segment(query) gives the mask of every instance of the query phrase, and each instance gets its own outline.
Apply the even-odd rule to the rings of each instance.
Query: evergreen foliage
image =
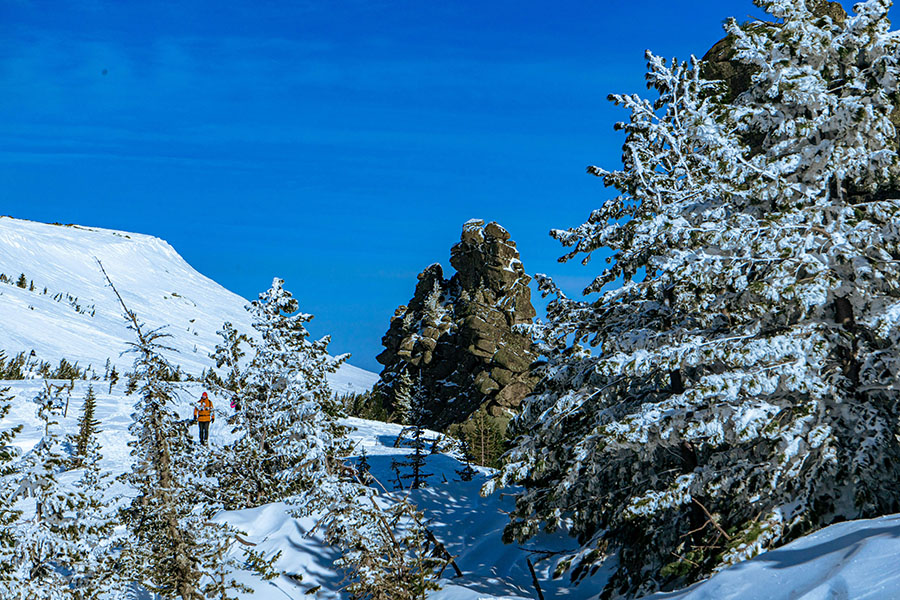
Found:
[[[116,570],[112,568],[110,537],[113,529],[113,523],[102,498],[106,485],[99,469],[99,453],[92,442],[86,452],[86,470],[74,487],[64,485],[57,479],[67,463],[58,421],[63,404],[57,389],[47,384],[36,400],[38,417],[44,422],[44,435],[35,448],[23,459],[14,476],[13,498],[27,498],[33,502],[34,514],[14,524],[15,551],[11,560],[17,572],[18,590],[11,598],[69,599],[88,600],[99,598],[101,594],[119,589],[121,581]]]
[[[364,485],[367,485],[373,481],[373,477],[371,474],[371,465],[369,464],[367,451],[363,448],[356,466],[356,470],[359,481]]]
[[[326,375],[336,370],[347,356],[331,357],[327,354],[328,337],[310,342],[305,325],[313,316],[298,312],[298,303],[283,286],[283,280],[275,278],[272,286],[248,307],[260,340],[248,369],[234,432],[240,436],[219,456],[220,493],[230,508],[242,508],[280,500],[294,501],[298,516],[325,515],[318,523],[329,541],[344,553],[339,564],[351,574],[347,590],[356,598],[422,598],[425,589],[437,589],[431,560],[417,546],[426,538],[419,514],[411,524],[399,525],[403,515],[413,515],[411,505],[405,503],[387,511],[374,500],[375,491],[365,485],[369,479],[344,463],[351,450],[343,429],[337,422],[341,407],[330,391]]]
[[[65,358],[61,358],[57,369],[51,372],[47,378],[52,379],[68,379],[70,380],[82,378],[83,374],[82,370],[78,368],[77,362],[73,364],[68,362]]]
[[[15,500],[12,476],[16,471],[13,463],[17,456],[17,449],[10,444],[22,428],[22,424],[0,430],[0,598],[10,598],[19,585],[14,558],[17,541],[14,527],[21,513],[15,508]],[[7,425],[6,417],[11,407],[11,400],[9,396],[9,388],[1,388],[0,393],[0,423]]]
[[[14,530],[16,545],[13,562],[17,570],[21,596],[39,598],[62,598],[68,582],[60,568],[69,568],[77,559],[70,514],[77,502],[76,497],[63,489],[58,480],[58,474],[64,470],[65,460],[57,418],[61,416],[62,402],[48,384],[35,399],[37,416],[44,425],[43,438],[23,459],[17,470],[12,497],[30,499],[34,507],[33,517],[17,522]]]
[[[619,192],[578,227],[551,233],[571,250],[565,260],[609,247],[608,265],[584,292],[600,294],[590,303],[569,299],[545,276],[538,281],[543,293],[556,296],[548,308],[548,323],[535,328],[549,361],[541,368],[542,382],[512,426],[517,441],[489,490],[500,484],[523,483],[507,534],[518,541],[566,523],[582,548],[568,559],[575,579],[615,554],[617,563],[605,597],[629,596],[678,586],[836,520],[874,516],[899,510],[900,448],[897,438],[900,349],[900,204],[891,193],[897,178],[896,134],[891,117],[898,91],[898,36],[888,30],[888,0],[873,0],[855,5],[857,14],[840,23],[813,14],[804,0],[757,0],[775,22],[726,23],[735,45],[734,60],[754,67],[749,89],[728,105],[715,83],[701,80],[698,61],[669,63],[649,54],[648,82],[658,99],[616,94],[610,98],[630,111],[621,170],[589,169]]]
[[[225,322],[221,330],[216,332],[222,337],[222,342],[216,346],[210,357],[216,361],[216,368],[227,368],[227,375],[221,386],[233,392],[238,392],[245,384],[240,367],[240,361],[246,354],[241,345],[250,345],[250,339],[246,334],[238,332],[230,322]]]
[[[108,393],[111,394],[114,386],[119,380],[119,374],[115,366],[113,366],[109,372],[109,388]]]
[[[240,437],[229,447],[222,463],[220,476],[230,507],[249,507],[302,495],[335,475],[349,452],[349,448],[337,419],[341,412],[331,393],[326,375],[336,371],[347,356],[332,357],[327,354],[329,336],[312,342],[305,325],[313,316],[298,311],[298,302],[283,286],[283,280],[275,278],[271,287],[248,307],[260,338],[247,373],[247,382],[234,430]]]
[[[374,489],[348,486],[346,496],[335,498],[320,525],[324,528],[327,542],[343,549],[342,557],[334,564],[347,572],[349,582],[344,589],[353,600],[425,600],[427,591],[440,589],[438,579],[448,560],[437,556],[434,537],[430,536],[420,511],[406,498],[387,500],[378,497]]]
[[[428,416],[428,411],[425,407],[426,400],[425,393],[420,377],[405,393],[405,413],[400,415],[410,426],[403,429],[397,439],[395,446],[399,446],[406,442],[414,451],[403,459],[392,461],[392,468],[398,472],[404,468],[408,468],[410,472],[397,475],[399,481],[410,480],[409,489],[418,489],[426,486],[426,479],[433,474],[425,472],[427,441],[425,435],[425,423]],[[398,400],[404,396],[397,395]]]
[[[131,471],[123,475],[124,481],[135,488],[137,495],[123,515],[130,534],[123,548],[122,563],[132,579],[162,598],[180,598],[184,600],[201,600],[208,597],[207,592],[226,600],[229,590],[242,591],[242,586],[221,576],[230,559],[223,548],[233,545],[235,535],[229,527],[212,522],[211,518],[221,507],[196,493],[199,458],[187,430],[174,408],[175,397],[170,375],[177,372],[162,355],[162,350],[172,350],[162,345],[166,334],[159,330],[145,330],[134,313],[129,310],[107,275],[110,286],[118,298],[129,327],[137,338],[131,349],[136,354],[131,378],[133,393],[137,395],[133,422],[129,429],[135,441],[130,442],[134,461]]]
[[[75,485],[79,501],[75,508],[74,520],[78,530],[78,541],[82,550],[80,560],[74,564],[69,577],[73,597],[77,600],[98,600],[108,593],[120,594],[131,582],[127,575],[119,570],[117,545],[121,542],[114,533],[119,517],[110,510],[104,495],[110,484],[109,475],[103,472],[100,465],[101,456],[97,440],[93,436],[88,438],[80,465],[83,470],[82,475]]]
[[[211,368],[202,370],[199,380],[207,387],[211,389],[228,389],[225,381],[218,375],[214,369]]]
[[[471,481],[478,472],[474,469],[472,465],[474,461],[470,446],[467,439],[464,438],[459,441],[459,451],[464,464],[463,468],[456,471],[462,481]]]
[[[491,416],[483,406],[471,416],[466,422],[451,427],[450,432],[453,436],[464,441],[474,463],[483,466],[494,468],[498,467],[500,458],[504,451],[507,440],[505,432],[507,427],[508,419]]]
[[[0,349],[0,379],[7,380],[22,380],[25,376],[26,357],[24,352],[21,352],[11,359],[8,359],[6,353]]]
[[[16,286],[24,290],[27,286],[27,279],[24,273],[21,273],[16,283]]]
[[[385,422],[389,422],[390,415],[383,405],[381,396],[370,391],[360,393],[348,393],[338,396],[337,401],[347,415],[364,419]]]
[[[78,433],[74,436],[73,443],[74,448],[73,467],[81,466],[84,460],[88,455],[89,448],[96,442],[96,437],[100,423],[94,417],[96,406],[96,396],[90,384],[83,400],[82,411],[78,421]]]

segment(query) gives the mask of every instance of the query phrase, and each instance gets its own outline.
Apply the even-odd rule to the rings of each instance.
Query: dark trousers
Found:
[[[199,440],[201,444],[207,444],[208,437],[209,433],[209,428],[210,422],[198,422],[199,430]]]

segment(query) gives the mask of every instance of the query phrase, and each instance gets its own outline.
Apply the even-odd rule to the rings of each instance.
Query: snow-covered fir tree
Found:
[[[420,374],[418,379],[414,382],[408,392],[409,405],[402,417],[409,426],[404,428],[398,436],[396,445],[406,444],[414,451],[404,458],[392,460],[392,468],[398,472],[398,481],[409,480],[409,489],[418,489],[426,486],[427,478],[432,474],[425,471],[428,444],[425,435],[425,423],[429,413],[426,407],[425,391]]]
[[[371,473],[371,466],[368,459],[368,453],[366,449],[362,447],[358,461],[356,463],[355,468],[360,485],[368,485],[373,481],[373,477]]]
[[[546,528],[568,527],[582,547],[565,562],[576,579],[615,555],[615,571],[604,596],[626,596],[678,586],[836,520],[900,511],[900,446],[896,438],[900,392],[900,194],[896,194],[897,134],[891,119],[898,90],[898,36],[889,30],[887,0],[864,1],[843,24],[813,13],[804,0],[757,0],[774,21],[725,25],[734,42],[734,60],[753,67],[748,89],[726,104],[717,84],[701,80],[698,61],[668,63],[649,54],[648,82],[658,99],[616,94],[610,98],[630,111],[621,170],[589,169],[618,191],[581,226],[551,234],[572,250],[565,259],[609,249],[608,265],[584,292],[600,294],[588,303],[567,298],[547,277],[540,280],[542,291],[556,296],[547,309],[549,322],[536,328],[548,358],[541,384],[512,425],[517,439],[491,489],[499,484],[523,483],[507,534],[521,541]]]
[[[14,524],[15,550],[11,559],[17,573],[18,588],[9,598],[60,599],[72,598],[74,581],[78,574],[86,573],[91,554],[90,539],[95,532],[92,523],[78,520],[77,509],[89,502],[86,494],[97,491],[73,488],[60,482],[60,477],[68,462],[63,446],[63,439],[58,420],[61,416],[63,405],[58,389],[48,384],[35,399],[37,415],[43,426],[43,436],[39,442],[23,459],[14,478],[12,498],[28,500],[28,514]]]
[[[113,366],[109,374],[109,386],[108,393],[111,394],[113,388],[119,380],[119,374],[117,371],[115,366]]]
[[[134,488],[137,494],[123,514],[128,533],[122,540],[121,568],[138,584],[161,598],[200,600],[210,597],[230,599],[229,589],[240,591],[242,587],[225,579],[223,589],[215,586],[216,579],[223,569],[222,561],[233,561],[221,548],[233,544],[234,537],[230,528],[210,520],[222,507],[201,495],[204,463],[175,407],[175,390],[170,376],[177,370],[162,356],[166,334],[160,330],[147,330],[127,307],[103,269],[110,286],[120,302],[126,321],[136,338],[131,348],[135,357],[131,379],[136,397],[134,419],[129,429],[134,441],[129,443],[134,461],[131,470],[123,475],[123,480]],[[209,585],[213,585],[212,597],[208,592]]]
[[[130,578],[119,570],[117,563],[119,539],[115,531],[118,520],[118,514],[105,495],[111,484],[109,474],[102,470],[100,447],[95,435],[87,438],[79,463],[82,473],[75,485],[77,492],[77,502],[72,516],[76,530],[76,538],[80,549],[79,560],[72,565],[68,576],[72,597],[76,600],[96,600],[101,598],[121,596],[131,583]]]
[[[240,361],[246,354],[242,346],[250,344],[250,339],[246,334],[238,332],[230,322],[225,322],[221,330],[216,332],[223,340],[215,346],[214,352],[209,356],[216,361],[216,368],[226,368],[226,375],[224,381],[224,387],[233,392],[238,392],[244,384],[240,366]]]
[[[312,342],[305,325],[313,316],[298,311],[298,302],[283,286],[283,280],[275,278],[271,287],[248,307],[260,339],[255,345],[255,354],[248,368],[247,381],[234,431],[239,436],[227,450],[221,465],[221,480],[231,507],[246,507],[295,497],[321,484],[323,480],[339,472],[349,449],[337,420],[341,410],[328,385],[327,375],[336,371],[348,356],[330,357],[327,352],[329,336]]]
[[[96,436],[100,423],[94,417],[96,409],[96,397],[92,385],[89,385],[83,401],[81,413],[78,422],[78,433],[73,437],[74,455],[72,461],[73,466],[78,467],[88,455],[89,446],[96,442]]]
[[[472,465],[474,461],[470,446],[467,439],[464,436],[459,442],[459,454],[464,466],[460,469],[457,469],[456,472],[462,481],[471,481],[478,472]]]
[[[391,383],[391,390],[393,393],[393,420],[398,421],[404,424],[410,424],[410,416],[413,402],[412,398],[414,383],[409,371],[409,365],[405,364],[406,368],[401,369]]]
[[[449,559],[436,552],[433,536],[429,536],[423,515],[407,497],[393,498],[378,495],[374,489],[358,485],[344,487],[345,494],[334,498],[320,522],[328,542],[342,550],[342,556],[334,565],[347,572],[348,582],[344,589],[353,600],[424,600],[428,591],[440,589],[438,580]]]
[[[16,542],[15,525],[21,513],[15,507],[14,484],[14,476],[17,470],[14,464],[17,454],[16,448],[10,444],[22,428],[21,424],[6,428],[6,417],[11,407],[9,388],[1,388],[0,393],[0,423],[4,424],[4,428],[0,429],[0,598],[7,600],[19,587],[15,560]]]

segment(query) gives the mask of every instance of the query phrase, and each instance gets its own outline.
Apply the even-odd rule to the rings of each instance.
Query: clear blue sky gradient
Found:
[[[332,351],[353,353],[352,363],[379,372],[376,355],[394,309],[410,299],[417,274],[429,263],[446,261],[465,221],[474,217],[501,222],[518,243],[526,271],[553,274],[567,291],[577,294],[600,267],[556,263],[563,249],[547,235],[548,229],[577,225],[611,193],[584,171],[588,164],[618,167],[622,139],[611,127],[626,114],[605,100],[610,92],[644,92],[644,49],[666,56],[702,55],[721,35],[725,17],[764,16],[750,1],[520,2],[221,1],[0,0],[0,214],[48,222],[75,223],[147,233],[166,239],[198,270],[249,300],[268,287],[273,276],[283,277],[305,311],[317,315],[310,328],[314,335],[332,334]]]

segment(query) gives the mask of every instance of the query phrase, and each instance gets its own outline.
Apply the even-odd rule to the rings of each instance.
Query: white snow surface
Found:
[[[166,326],[167,344],[177,351],[166,356],[193,376],[215,364],[209,355],[222,338],[216,333],[228,320],[241,332],[253,335],[249,313],[243,308],[248,302],[195,270],[165,241],[148,235],[73,225],[54,225],[0,216],[0,270],[11,282],[0,285],[0,347],[9,356],[34,350],[38,359],[57,364],[62,357],[82,368],[89,366],[102,375],[107,358],[121,373],[130,369],[133,358],[125,352],[134,338],[127,326],[116,298],[95,261],[99,259],[128,306],[151,328]],[[378,375],[345,363],[329,380],[335,393],[361,392],[372,388]],[[21,289],[14,284],[22,273],[35,289]]]
[[[708,580],[679,592],[649,596],[647,600],[890,600],[900,598],[900,560],[900,514],[875,519],[850,521],[833,525],[777,549],[771,550],[745,562],[729,567]]]
[[[423,510],[433,532],[455,557],[464,576],[455,578],[451,567],[446,568],[441,590],[429,593],[428,600],[530,600],[536,597],[526,559],[529,555],[537,563],[536,568],[546,599],[593,600],[608,576],[604,571],[574,588],[567,578],[554,580],[550,576],[557,560],[544,560],[517,545],[505,545],[500,537],[513,501],[510,495],[501,492],[485,498],[478,493],[491,471],[482,468],[471,482],[462,482],[455,471],[463,466],[450,455],[436,454],[427,456],[428,487],[411,492],[411,499]],[[268,583],[249,571],[236,573],[237,578],[256,592],[241,596],[242,600],[344,600],[349,597],[341,591],[344,575],[333,568],[336,552],[310,531],[316,526],[313,518],[292,519],[287,504],[275,503],[251,509],[223,512],[217,518],[241,529],[249,541],[268,556],[283,552],[275,565],[286,574]],[[124,395],[124,383],[120,382],[111,390],[107,381],[75,381],[66,416],[60,422],[65,435],[77,432],[77,423],[87,386],[92,384],[97,395],[97,418],[100,423],[100,438],[103,468],[117,476],[131,465],[128,430],[135,399]],[[393,447],[402,426],[348,418],[357,455],[365,449],[372,473],[390,489],[394,476],[391,466],[392,459],[411,450]],[[32,400],[44,386],[43,380],[0,381],[15,396],[8,421],[25,426],[14,443],[25,454],[39,441],[42,432]],[[227,397],[212,396],[216,418],[210,429],[210,444],[226,444],[234,438],[225,422],[231,411]],[[191,416],[193,403],[204,388],[196,382],[177,384],[178,412],[183,419]],[[562,550],[572,547],[572,541],[563,533],[537,536],[527,547],[545,551]],[[118,481],[109,492],[108,503],[125,503],[134,491]],[[18,506],[29,519],[34,510],[26,504]],[[61,480],[75,479],[74,471]],[[408,492],[396,491],[396,499]],[[320,585],[315,594],[306,593]],[[429,438],[439,435],[428,431]]]

